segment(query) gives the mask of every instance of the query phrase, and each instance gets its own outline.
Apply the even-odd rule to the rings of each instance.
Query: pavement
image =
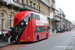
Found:
[[[3,42],[0,42],[0,48],[10,45],[12,45],[5,42],[1,41]],[[51,33],[50,36],[52,36],[57,35],[62,33]],[[63,33],[65,33],[64,31]]]
[[[0,42],[0,47],[4,47],[9,45],[9,44],[3,41],[4,42]]]
[[[8,44],[8,43],[4,41],[0,41],[0,48],[3,47],[10,45],[11,45],[13,44]],[[50,36],[55,35],[60,33],[51,33]]]
[[[61,34],[59,33],[50,33],[50,36],[58,34]]]

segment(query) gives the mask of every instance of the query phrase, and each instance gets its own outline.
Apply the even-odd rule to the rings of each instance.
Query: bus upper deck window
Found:
[[[31,18],[29,16],[28,21],[29,22]]]
[[[24,21],[26,22],[26,26],[28,23],[31,19],[31,14],[28,15],[28,16],[24,18]]]

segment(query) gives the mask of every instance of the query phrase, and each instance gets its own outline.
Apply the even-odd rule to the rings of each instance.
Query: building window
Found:
[[[20,0],[17,0],[17,4],[19,1]]]
[[[23,0],[18,0],[18,3],[23,4]]]
[[[28,5],[28,0],[26,0],[26,4]]]
[[[11,13],[10,16],[10,27],[13,27],[13,17]]]
[[[52,0],[53,3],[55,3],[55,0]]]
[[[5,24],[4,13],[2,13],[1,24],[1,28],[5,28]]]
[[[22,0],[22,4],[24,5],[24,0]]]
[[[18,3],[18,0],[13,0],[13,1]]]

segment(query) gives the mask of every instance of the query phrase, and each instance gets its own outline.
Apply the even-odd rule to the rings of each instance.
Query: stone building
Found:
[[[55,27],[58,29],[64,29],[65,31],[65,14],[60,8],[59,12],[57,9],[56,12],[57,10],[55,18],[56,17],[57,17],[56,20],[57,18],[56,25]]]
[[[59,14],[61,13],[57,10],[55,10],[55,19],[54,24],[55,22],[53,29],[58,29],[62,26],[60,26],[61,22],[61,16]]]
[[[13,27],[13,21],[15,14],[19,13],[17,12],[26,11],[32,11],[43,14],[44,15],[45,15],[49,16],[50,14],[50,1],[52,0],[13,0],[13,3],[11,3],[7,5],[7,0],[0,0],[0,32],[2,28],[7,29],[11,27]],[[36,3],[35,5],[33,4]]]
[[[52,33],[52,30],[54,26],[52,25],[54,25],[53,22],[55,19],[54,20],[55,16],[55,8],[56,10],[55,5],[55,0],[50,0],[50,14],[53,13],[53,19],[50,19],[50,15],[48,16],[50,27],[50,33]]]
[[[68,30],[73,28],[75,26],[67,19],[65,19],[65,30],[67,30],[68,28]]]
[[[60,25],[62,29],[65,29],[65,16],[66,16],[64,12],[63,13],[62,9],[60,9],[60,14],[59,14],[61,17],[61,25]]]

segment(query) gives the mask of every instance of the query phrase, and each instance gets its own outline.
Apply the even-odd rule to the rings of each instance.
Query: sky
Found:
[[[65,18],[72,22],[74,25],[75,23],[75,0],[56,0],[56,9],[57,9],[61,8],[65,14],[67,16]]]

